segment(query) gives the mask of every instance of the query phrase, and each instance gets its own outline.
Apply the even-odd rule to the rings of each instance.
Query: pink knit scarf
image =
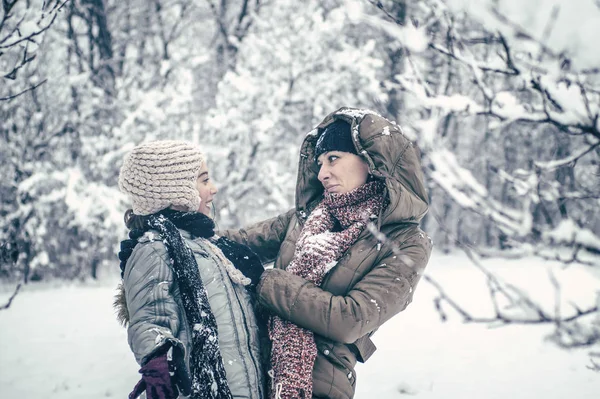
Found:
[[[336,265],[337,261],[352,245],[366,226],[369,218],[373,215],[377,216],[385,204],[383,182],[373,181],[344,194],[326,194],[325,198],[312,212],[305,223],[297,241],[294,256],[287,269],[288,272],[295,274],[320,286],[325,275]],[[273,316],[271,320],[269,332],[273,344],[271,358],[273,380],[271,398],[276,399],[293,399],[304,398],[308,399],[312,397],[312,371],[317,354],[317,350],[313,332],[300,327],[289,321]],[[332,232],[336,226],[336,222],[341,231]]]

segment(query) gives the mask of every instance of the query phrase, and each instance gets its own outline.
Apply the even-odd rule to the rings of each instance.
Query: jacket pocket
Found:
[[[350,384],[352,391],[354,391],[356,376],[354,366],[356,360],[352,359],[354,356],[346,346],[342,347],[340,345],[326,344],[319,345],[319,351],[327,361],[333,365],[335,369],[332,378],[336,387],[342,391],[344,391],[339,384],[335,382],[340,378],[344,381],[346,381]],[[348,354],[343,354],[344,350]],[[334,373],[336,369],[338,373]]]

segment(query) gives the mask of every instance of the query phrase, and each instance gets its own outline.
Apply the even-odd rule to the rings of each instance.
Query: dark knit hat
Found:
[[[324,128],[322,133],[318,139],[315,148],[315,162],[322,153],[332,151],[339,151],[357,154],[357,152],[352,139],[351,132],[351,127],[349,123],[338,119]]]

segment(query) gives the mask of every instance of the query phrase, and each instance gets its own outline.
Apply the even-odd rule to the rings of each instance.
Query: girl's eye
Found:
[[[328,157],[328,161],[331,162],[332,162],[339,158],[339,157],[335,155],[331,155]]]

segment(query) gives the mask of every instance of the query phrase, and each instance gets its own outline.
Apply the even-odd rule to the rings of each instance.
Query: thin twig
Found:
[[[25,93],[36,89],[47,81],[47,79],[44,79],[43,81],[17,94],[7,97],[0,98],[0,101],[9,101],[18,97]]]
[[[381,1],[369,0],[367,1],[379,9],[391,20],[397,24],[401,26],[404,26],[404,22],[399,20],[390,13],[385,7],[382,3]]]
[[[15,291],[14,292],[11,296],[6,304],[1,307],[0,306],[0,310],[4,310],[9,308],[11,305],[15,297],[16,297],[20,290],[22,286],[22,283],[19,283],[16,287]]]
[[[576,163],[579,159],[595,149],[600,146],[600,141],[599,141],[585,149],[566,158],[565,159],[547,162],[535,162],[535,165],[540,168],[547,170],[547,171],[556,169],[556,168]]]

